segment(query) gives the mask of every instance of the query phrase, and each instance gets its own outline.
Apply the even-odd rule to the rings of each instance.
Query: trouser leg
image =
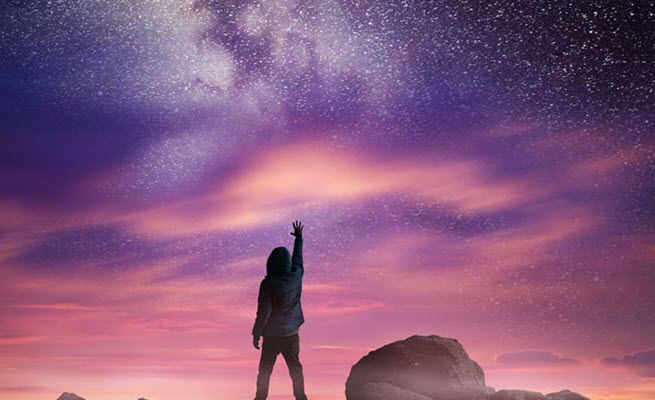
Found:
[[[279,350],[274,341],[266,337],[264,337],[262,345],[261,355],[259,365],[259,369],[257,377],[256,392],[255,400],[265,400],[267,397],[269,389],[269,385],[270,379]]]
[[[303,370],[299,358],[299,338],[298,334],[291,336],[289,341],[281,352],[284,358],[289,370],[293,385],[293,392],[296,400],[307,400],[304,388],[304,383]]]

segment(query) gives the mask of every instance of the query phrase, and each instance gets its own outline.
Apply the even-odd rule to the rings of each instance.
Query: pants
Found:
[[[259,364],[259,370],[257,378],[257,387],[255,400],[265,400],[268,394],[270,378],[278,353],[282,353],[291,377],[293,386],[293,393],[296,400],[307,400],[304,388],[304,381],[302,367],[299,358],[299,336],[297,333],[293,335],[284,337],[264,336],[262,345],[261,356]]]

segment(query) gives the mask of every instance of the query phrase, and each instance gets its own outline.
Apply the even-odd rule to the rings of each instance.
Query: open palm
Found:
[[[290,232],[291,235],[296,236],[302,236],[303,225],[302,224],[300,221],[296,221],[292,223],[293,229],[294,227],[294,232]]]

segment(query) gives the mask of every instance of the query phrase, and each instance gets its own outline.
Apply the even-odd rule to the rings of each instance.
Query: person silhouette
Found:
[[[254,347],[259,350],[259,340],[263,335],[263,340],[257,378],[255,400],[265,400],[268,394],[270,378],[278,353],[282,354],[286,363],[292,380],[293,392],[296,400],[307,400],[304,388],[303,370],[299,358],[299,327],[305,322],[301,304],[302,278],[304,274],[302,251],[303,238],[302,234],[303,226],[301,222],[295,221],[292,225],[294,229],[290,234],[295,237],[292,257],[286,247],[277,247],[273,249],[267,260],[266,267],[267,273],[261,282],[258,295],[256,318],[252,331]]]

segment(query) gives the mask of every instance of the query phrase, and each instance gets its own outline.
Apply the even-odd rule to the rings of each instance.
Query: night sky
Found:
[[[258,290],[268,254],[275,246],[293,246],[291,221],[301,220],[305,226],[304,324],[299,333],[308,397],[325,400],[345,399],[344,384],[351,365],[375,347],[419,333],[455,337],[484,369],[489,387],[549,392],[568,388],[596,400],[647,400],[655,397],[655,3],[645,1],[575,1],[451,2],[306,0],[254,1],[124,0],[30,1],[4,0],[0,7],[0,399],[53,399],[67,390],[92,400],[147,397],[155,400],[253,398],[259,353],[250,344]],[[291,397],[291,381],[280,357],[272,376],[271,400]]]

